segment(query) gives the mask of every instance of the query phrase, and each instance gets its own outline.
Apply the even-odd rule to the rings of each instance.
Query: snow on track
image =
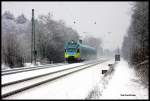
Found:
[[[65,77],[58,80],[53,81],[49,83],[44,84],[39,86],[17,94],[8,97],[5,99],[85,99],[89,92],[99,81],[102,75],[101,74],[101,70],[103,66],[101,64],[104,64],[102,63],[97,65],[90,68],[86,69],[75,73]]]
[[[41,69],[34,71],[23,72],[15,74],[7,75],[2,76],[2,84],[5,84],[6,83],[15,81],[27,78],[39,75],[44,74],[58,70],[65,69],[66,68],[70,68],[76,66],[82,65],[84,63],[76,63],[72,64],[69,64],[61,66],[55,67],[56,68],[51,68]]]

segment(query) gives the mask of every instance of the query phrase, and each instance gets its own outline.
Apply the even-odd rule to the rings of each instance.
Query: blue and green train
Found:
[[[82,62],[80,61],[95,59],[97,57],[97,53],[95,48],[85,45],[83,45],[81,40],[77,41],[73,40],[70,41],[65,44],[65,46],[64,57],[66,62],[70,63],[71,62]]]

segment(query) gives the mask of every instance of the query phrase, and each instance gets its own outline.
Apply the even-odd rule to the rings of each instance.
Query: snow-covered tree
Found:
[[[19,16],[16,18],[16,23],[20,24],[24,24],[27,20],[23,14]]]
[[[13,20],[15,19],[13,13],[12,15],[9,11],[5,11],[2,17],[2,18],[6,19]]]
[[[64,46],[65,42],[72,39],[77,40],[78,38],[78,33],[74,30],[71,28],[66,27],[65,22],[61,20],[62,21],[56,21],[52,19],[52,16],[49,12],[48,15],[41,15],[36,23],[36,45],[38,52],[38,56],[41,58],[47,58],[49,61],[60,62],[64,61]]]
[[[148,9],[149,7],[148,2],[136,2],[133,7],[133,12],[131,24],[128,31],[128,35],[126,36],[125,37],[122,48],[123,55],[125,59],[127,59],[130,63],[134,64],[139,63],[147,59],[148,59],[149,55],[149,42],[148,44],[149,40],[149,29],[148,31],[149,25],[148,21],[149,19],[148,13],[149,9]]]
[[[25,41],[27,38],[30,32],[28,27],[29,23],[29,21],[27,24],[27,22],[23,24],[19,25],[21,24],[16,23],[14,19],[15,19],[12,14],[8,11],[9,12],[5,12],[2,16],[3,16],[2,19],[2,54],[1,52],[2,56],[2,61],[6,64],[13,68],[14,67],[23,66],[23,60],[25,51],[29,50],[28,49],[26,46],[26,45],[29,46],[30,42],[29,40]]]
[[[31,58],[31,39],[32,35],[31,32],[32,24],[31,20],[26,19],[26,18],[23,14],[17,17],[16,20],[12,20],[12,18],[15,19],[11,13],[5,13],[3,14],[2,23],[2,53],[1,51],[2,57],[2,62],[4,62],[12,67],[20,66],[25,62],[30,62]],[[72,28],[66,27],[65,22],[63,21],[56,21],[52,19],[52,15],[50,13],[47,15],[43,15],[41,16],[37,19],[35,19],[35,42],[37,53],[37,57],[38,59],[51,61],[58,62],[62,62],[64,59],[64,43],[69,40],[73,39],[77,40],[78,38],[78,33],[74,30]],[[9,17],[5,16],[7,15],[11,16]]]

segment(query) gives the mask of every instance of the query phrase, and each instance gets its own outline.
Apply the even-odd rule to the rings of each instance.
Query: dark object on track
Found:
[[[116,55],[115,56],[115,61],[120,61],[120,55],[118,54]]]
[[[102,74],[104,74],[109,70],[102,70]]]

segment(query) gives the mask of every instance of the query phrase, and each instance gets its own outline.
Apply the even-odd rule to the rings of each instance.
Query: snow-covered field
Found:
[[[35,76],[44,74],[52,72],[59,70],[65,69],[66,68],[70,68],[76,66],[82,65],[84,63],[77,63],[75,64],[69,64],[65,65],[52,68],[41,69],[33,71],[24,72],[8,75],[6,75],[2,76],[2,84],[5,84],[6,83],[15,81],[27,78]]]
[[[97,95],[93,96],[92,95],[92,99],[148,99],[148,88],[146,88],[141,84],[139,79],[135,76],[135,72],[133,68],[129,67],[129,66],[126,61],[122,60],[115,66],[115,70],[112,76],[108,82],[108,84],[104,87],[106,88],[102,90],[102,88],[101,84],[99,84],[97,85],[97,89],[96,91]]]
[[[98,84],[99,80],[102,76],[101,71],[102,67],[108,63],[106,62],[95,66],[91,68],[86,69],[70,75],[54,81],[49,83],[44,84],[31,89],[25,91],[20,93],[6,98],[7,99],[85,99],[88,95],[88,94],[94,86]],[[115,63],[114,62],[114,60],[108,62]]]
[[[115,70],[112,74],[105,77],[102,73],[102,69],[109,69],[108,64],[112,64],[115,63],[114,59],[111,60],[84,70],[78,72],[62,78],[49,83],[44,84],[12,96],[5,98],[8,99],[148,99],[148,88],[144,88],[144,86],[140,84],[138,79],[135,75],[134,70],[130,68],[126,61],[125,62],[122,58],[120,62],[115,65]],[[93,92],[96,93],[92,95]]]
[[[20,67],[12,68],[9,67],[4,64],[0,65],[2,66],[2,71],[10,70],[14,70],[27,68],[40,66],[44,66],[39,62],[37,62],[36,65],[34,63],[30,64],[32,63],[24,63],[24,67]],[[56,64],[47,64],[50,65],[58,65]]]

